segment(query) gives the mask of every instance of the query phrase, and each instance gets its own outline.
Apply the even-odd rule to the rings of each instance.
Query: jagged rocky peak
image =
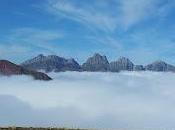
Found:
[[[118,60],[118,62],[123,63],[132,63],[128,58],[124,57],[120,57]]]
[[[69,58],[71,59],[67,59],[67,64],[78,65],[79,67],[79,63],[73,58]]]
[[[126,70],[129,71],[133,71],[134,64],[127,58],[125,57],[120,57],[118,60],[110,63],[110,71],[115,72]]]
[[[58,63],[61,65],[64,65],[67,61],[65,58],[54,55],[48,55],[45,60],[46,61],[50,62],[51,64],[51,62],[59,64]]]
[[[46,59],[51,59],[55,60],[59,59],[66,60],[65,58],[57,56],[58,55],[50,55],[46,56]]]
[[[95,53],[92,57],[88,58],[86,62],[82,65],[82,69],[85,71],[108,71],[109,67],[109,63],[106,56],[103,56],[98,53]]]
[[[109,63],[106,56],[102,56],[98,53],[95,53],[93,57],[88,61],[92,62],[90,61],[94,62],[93,61],[97,63],[98,64],[102,64],[100,63],[105,64],[109,64]]]
[[[45,56],[42,54],[40,54],[36,57],[41,58]]]
[[[28,60],[22,63],[22,65],[29,64],[30,64],[34,62],[40,61],[45,59],[45,56],[43,54],[39,54],[39,55],[30,60]]]
[[[150,64],[149,64],[146,66],[145,67],[146,70],[153,71],[159,71],[157,72],[161,71],[165,71],[163,72],[170,71],[175,72],[175,67],[172,65],[166,63],[166,62],[159,60],[154,62]]]
[[[93,64],[109,64],[108,60],[107,60],[106,56],[101,56],[100,54],[96,53],[91,57],[87,59],[89,60],[86,61],[86,63]]]
[[[43,73],[30,70],[24,68],[20,66],[6,60],[0,60],[0,74],[3,75],[8,75],[6,76],[15,75],[29,75],[33,77],[34,79],[39,80],[47,80],[45,81],[50,80],[52,79],[47,75]]]
[[[65,58],[54,55],[42,56],[44,55],[38,55],[38,56],[32,59],[28,60],[21,64],[24,68],[25,67],[29,69],[36,70],[43,70],[47,72],[56,71],[54,72],[65,71],[79,71],[81,68],[79,64],[73,59],[65,59]]]
[[[40,59],[44,59],[45,58],[44,54],[40,54],[34,58],[39,60]]]

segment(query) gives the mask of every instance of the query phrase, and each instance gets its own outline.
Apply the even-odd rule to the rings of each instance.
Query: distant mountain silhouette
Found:
[[[123,57],[120,58],[116,61],[111,62],[110,65],[110,71],[114,72],[123,71],[133,71],[134,64],[127,58]]]
[[[158,61],[154,62],[146,66],[145,65],[145,69],[150,71],[165,72],[175,72],[175,66],[165,63],[167,62],[161,61]]]
[[[67,71],[80,71],[81,69],[80,65],[73,59],[67,59],[57,56],[53,55],[45,56],[41,54],[36,57],[32,59],[28,60],[21,64],[21,66],[22,66],[29,69],[36,70],[43,70],[47,72],[56,71],[54,72]]]
[[[147,71],[166,72],[175,72],[175,67],[163,61],[157,61],[147,65],[146,66],[142,65],[136,65],[126,57],[120,57],[118,60],[110,62],[110,64],[106,56],[103,56],[98,53],[96,53],[91,57],[89,57],[86,61],[86,62],[81,65],[79,65],[79,63],[73,59],[65,59],[65,58],[54,55],[45,56],[41,54],[36,57],[32,59],[28,60],[21,64],[24,68],[27,68],[33,70],[46,70],[44,71],[49,72],[53,71],[55,72],[66,71],[81,71],[100,72],[111,72],[130,71]]]
[[[51,78],[47,75],[43,73],[29,70],[24,68],[9,61],[5,60],[0,60],[0,74],[3,75],[9,76],[12,75],[29,75],[33,77],[34,79],[39,80],[51,80]]]
[[[96,53],[91,57],[87,59],[87,60],[82,66],[83,71],[102,71],[102,72],[110,70],[109,69],[109,63],[106,57],[107,56],[101,56],[100,54]]]

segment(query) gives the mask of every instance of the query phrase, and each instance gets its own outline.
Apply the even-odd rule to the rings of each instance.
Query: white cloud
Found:
[[[157,7],[156,8],[157,1],[155,0],[131,0],[133,1],[127,0],[122,0],[120,1],[121,7],[120,5],[121,10],[121,14],[120,14],[122,19],[121,20],[123,21],[121,21],[125,28],[127,28],[138,23],[143,20],[148,19],[146,18],[152,17],[153,13],[156,13],[154,12]]]
[[[113,129],[120,128],[175,128],[174,122],[175,118],[174,111],[175,91],[174,86],[175,82],[174,80],[175,76],[174,73],[164,73],[142,72],[133,72],[111,73],[89,73],[85,72],[81,73],[75,72],[65,72],[67,73],[49,74],[55,79],[49,82],[33,81],[32,78],[18,76],[8,77],[0,77],[1,86],[0,87],[0,125],[10,125],[55,126],[61,126],[85,128],[109,128]]]
[[[122,28],[127,29],[145,20],[152,18],[166,16],[170,10],[174,7],[174,1],[168,1],[164,2],[159,0],[131,0],[133,1],[127,0],[112,0],[104,1],[106,0],[85,1],[81,1],[81,2],[74,0],[76,1],[68,0],[49,0],[47,8],[48,11],[52,13],[59,18],[63,17],[74,20],[83,24],[88,27],[94,28],[94,27],[107,32],[112,32],[119,28],[124,27]]]
[[[75,2],[66,0],[52,0],[54,1],[49,1],[49,5],[47,9],[52,13],[59,17],[62,16],[79,22],[83,24],[88,27],[92,28],[95,26],[96,27],[103,30],[108,31],[115,30],[117,17],[112,17],[113,15],[112,11],[106,11],[106,7],[108,8],[110,8],[106,6],[107,2],[103,0],[104,1],[98,1],[100,0],[94,1],[90,1],[91,3],[82,2],[82,4],[76,4]],[[77,2],[79,2],[78,0]],[[93,27],[91,27],[92,25]]]
[[[51,47],[51,42],[54,40],[60,39],[64,36],[60,32],[52,30],[47,30],[32,28],[20,28],[18,29],[12,30],[9,35],[7,39],[10,43],[14,42],[19,44],[23,44],[29,46],[29,45],[33,45],[33,46],[47,49],[47,48]]]

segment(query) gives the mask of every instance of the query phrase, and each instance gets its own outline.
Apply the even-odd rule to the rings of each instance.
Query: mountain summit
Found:
[[[23,67],[34,70],[43,70],[47,72],[56,71],[54,72],[67,71],[80,71],[81,68],[79,64],[73,59],[67,59],[54,55],[45,56],[41,54],[36,57],[32,59],[26,61],[21,64]]]
[[[125,71],[132,71],[134,66],[134,65],[128,58],[124,57],[120,57],[118,60],[110,63],[110,71],[115,72],[127,70]]]
[[[175,72],[175,67],[171,65],[166,63],[166,62],[159,60],[161,61],[156,61],[146,66],[145,65],[145,69],[151,71],[166,72]]]
[[[82,65],[82,69],[85,71],[108,71],[109,67],[109,63],[106,57],[107,56],[101,56],[100,54],[96,53],[92,56],[93,57],[88,58],[86,62]]]

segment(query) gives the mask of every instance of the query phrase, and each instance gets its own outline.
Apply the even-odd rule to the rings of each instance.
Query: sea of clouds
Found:
[[[75,72],[65,72],[63,73],[51,73],[49,74],[54,80],[47,82],[34,80],[30,77],[24,76],[18,76],[6,77],[0,76],[0,126],[25,126],[50,127],[48,126],[57,127],[90,128],[107,129],[128,128],[133,129],[154,128],[175,128],[175,74],[173,73],[138,72],[105,73]]]

